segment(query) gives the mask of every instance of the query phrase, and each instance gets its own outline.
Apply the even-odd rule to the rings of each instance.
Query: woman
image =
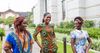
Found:
[[[82,30],[81,28],[83,23],[83,19],[80,17],[76,17],[74,20],[75,26],[75,30],[72,31],[70,35],[71,35],[71,44],[73,52],[74,53],[89,53],[89,50],[92,42],[89,36],[88,35],[87,31]],[[88,45],[86,45],[86,41],[88,40]]]
[[[49,13],[45,13],[43,19],[43,23],[38,25],[36,29],[35,28],[35,33],[33,35],[34,38],[37,43],[42,50],[42,53],[57,53],[57,45],[55,44],[55,40],[56,36],[55,38],[54,28],[53,24],[48,23],[51,21],[51,14]],[[38,32],[39,33],[40,33],[42,42],[42,46],[37,39]]]
[[[25,17],[17,17],[14,22],[14,26],[15,30],[14,32],[10,32],[7,36],[6,40],[4,44],[4,49],[6,53],[31,53],[32,49],[31,51],[32,47],[32,43],[33,43],[31,35],[26,29],[27,25],[27,21],[26,21]]]

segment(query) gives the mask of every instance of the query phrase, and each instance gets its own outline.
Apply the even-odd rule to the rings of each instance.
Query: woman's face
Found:
[[[26,30],[27,24],[27,20],[25,18],[22,23],[19,27],[21,31]]]
[[[74,22],[75,26],[75,28],[81,28],[82,24],[82,22],[78,19],[77,18]]]
[[[45,23],[49,23],[51,20],[51,15],[49,14],[44,17],[44,21]]]

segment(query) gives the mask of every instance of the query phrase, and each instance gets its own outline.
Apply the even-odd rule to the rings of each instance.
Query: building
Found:
[[[46,12],[50,12],[52,16],[52,21],[50,21],[56,24],[58,24],[63,21],[70,21],[74,19],[75,17],[80,16],[85,20],[93,20],[95,22],[96,20],[96,25],[97,27],[100,22],[100,10],[99,12],[100,6],[100,1],[98,0],[38,0],[38,2],[35,6],[34,10],[33,14],[34,12],[34,23],[36,23],[37,24],[43,22],[41,21],[43,17],[43,14]]]
[[[11,10],[13,9],[9,9],[3,12],[0,12],[0,18],[5,19],[6,19],[11,16],[12,17],[16,18],[16,17],[20,16],[24,16],[24,17],[28,16],[28,12],[18,12]],[[0,28],[5,28],[3,27],[8,28],[8,26],[3,25],[5,24],[0,24]]]
[[[93,20],[95,23],[96,27],[98,27],[100,22],[100,10],[99,12],[100,6],[100,1],[98,0],[65,0],[65,3],[66,15],[65,21],[73,20],[76,16],[79,16],[83,17],[84,20]]]
[[[62,20],[62,7],[61,9],[62,5],[60,5],[61,3],[60,0],[38,0],[38,3],[34,6],[36,7],[32,9],[35,9],[33,10],[34,18],[34,23],[37,24],[42,23],[43,14],[46,12],[50,12],[52,17],[52,18],[51,22],[57,24],[61,22]],[[58,17],[58,15],[59,15],[59,16]],[[59,3],[59,2],[60,2],[60,3]]]
[[[1,19],[2,18],[8,18],[9,16],[16,17],[21,16],[25,16],[25,18],[28,14],[28,12],[16,12],[11,9],[9,9],[3,12],[0,12]]]

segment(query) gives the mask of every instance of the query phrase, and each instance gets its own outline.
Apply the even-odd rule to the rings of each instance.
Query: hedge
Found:
[[[85,28],[85,31],[86,29],[90,37],[98,39],[100,38],[100,28]]]
[[[93,38],[98,39],[100,38],[100,28],[84,28],[84,30],[86,30],[88,32],[89,36]],[[67,33],[69,36],[70,32],[74,29],[62,28],[55,28],[55,32],[63,33]]]
[[[91,49],[98,51],[100,51],[100,40],[92,40],[92,44]]]

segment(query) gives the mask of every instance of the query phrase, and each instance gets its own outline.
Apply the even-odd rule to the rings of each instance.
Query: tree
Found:
[[[26,18],[28,22],[28,24],[32,24],[33,13],[32,12],[28,12],[28,16]]]
[[[0,28],[0,32],[1,42],[3,40],[3,36],[5,36],[5,32],[3,28]]]
[[[4,23],[7,25],[9,25],[10,28],[11,26],[12,25],[14,21],[14,17],[13,16],[9,16],[7,19],[6,18]]]
[[[3,23],[3,19],[1,17],[0,20],[0,24]]]

